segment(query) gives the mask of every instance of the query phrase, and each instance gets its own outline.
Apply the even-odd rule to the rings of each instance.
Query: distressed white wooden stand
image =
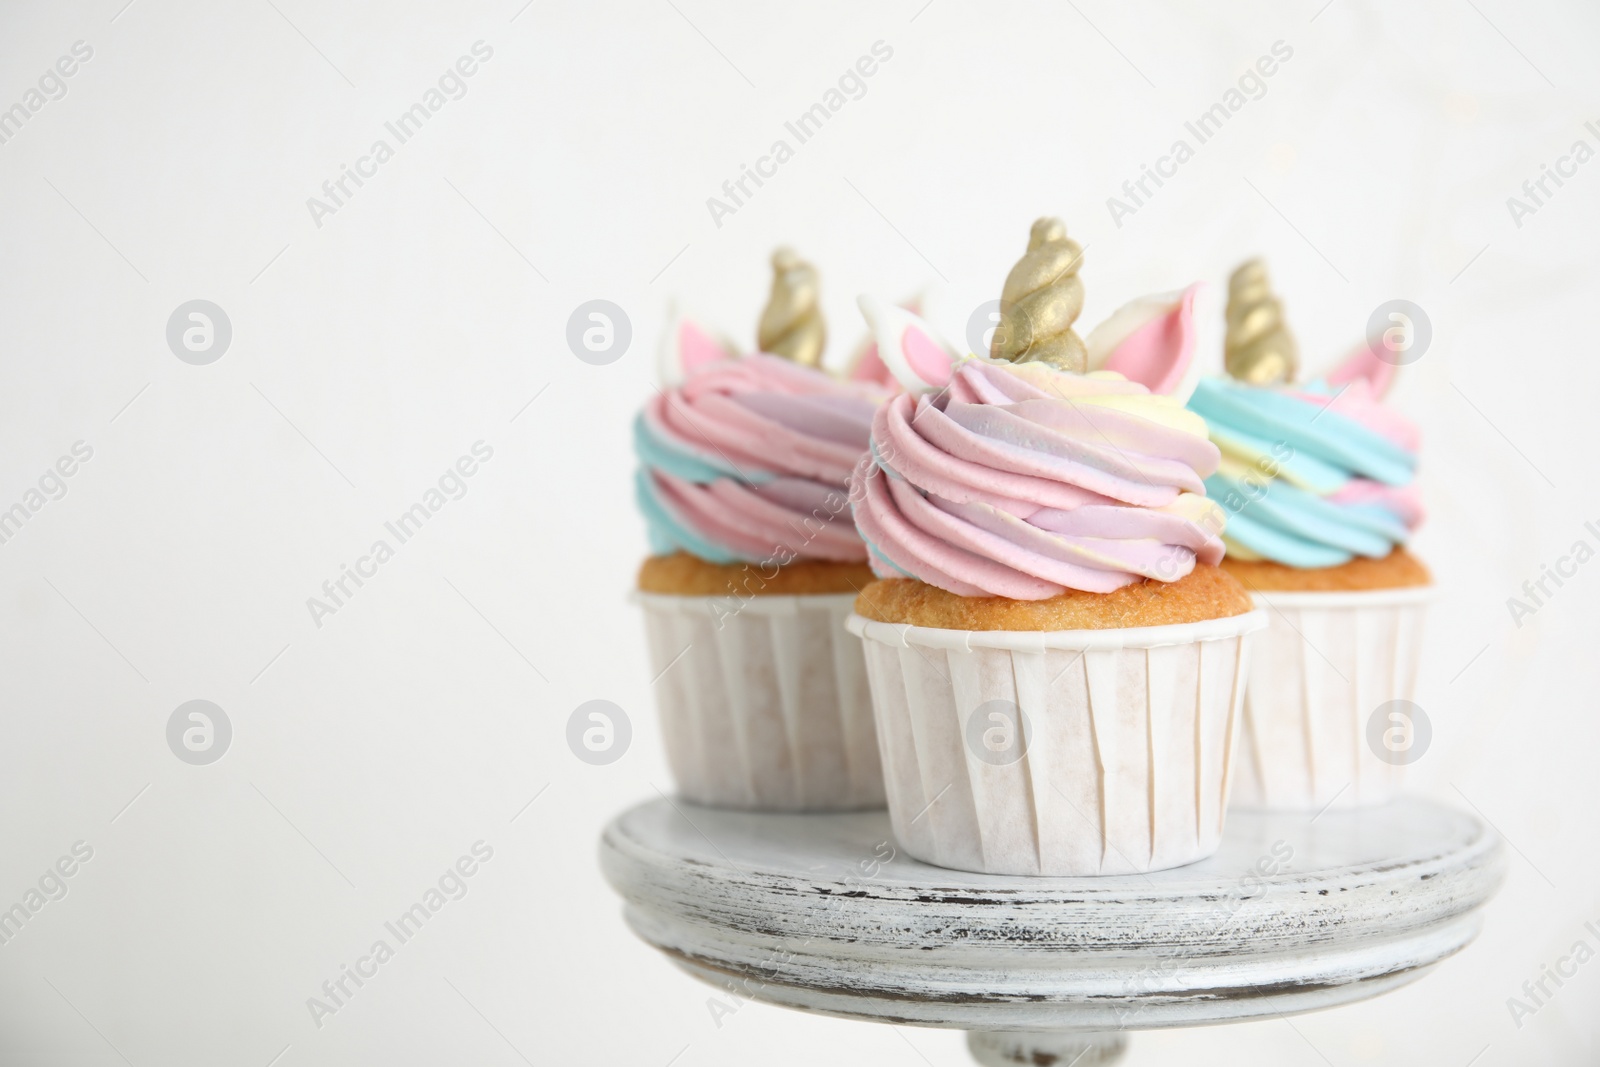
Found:
[[[737,997],[856,1019],[967,1029],[972,1056],[981,1064],[1089,1065],[1116,1062],[1130,1030],[1212,1024],[1328,1008],[1380,994],[1414,980],[1470,942],[1505,871],[1504,849],[1497,837],[1469,814],[1417,799],[1401,799],[1385,807],[1320,814],[1231,812],[1221,850],[1199,864],[1151,874],[1088,878],[1036,878],[969,874],[920,864],[896,848],[886,814],[789,815],[722,811],[662,799],[641,804],[613,820],[603,835],[600,859],[635,932],[686,970]]]

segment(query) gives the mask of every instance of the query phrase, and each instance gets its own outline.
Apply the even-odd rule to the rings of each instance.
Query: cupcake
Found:
[[[1271,627],[1256,642],[1245,699],[1240,772],[1234,802],[1245,806],[1305,810],[1378,804],[1393,795],[1405,763],[1412,723],[1407,704],[1414,694],[1425,605],[1433,597],[1430,573],[1404,546],[1424,515],[1414,478],[1419,442],[1417,428],[1381,402],[1396,368],[1366,344],[1320,379],[1296,384],[1297,349],[1259,259],[1240,266],[1230,278],[1225,353],[1227,377],[1200,381],[1188,405],[1204,418],[1223,458],[1206,491],[1228,511],[1223,568],[1242,582],[1271,614]]]
[[[1057,219],[1040,219],[1002,294],[1002,322],[989,357],[966,355],[916,315],[863,298],[862,307],[878,336],[878,354],[905,388],[874,414],[870,450],[850,482],[855,518],[878,580],[863,588],[847,625],[863,639],[894,833],[909,854],[932,864],[989,874],[1092,875],[1154,870],[1190,863],[1215,851],[1222,831],[1248,633],[1265,625],[1242,586],[1222,569],[1221,512],[1203,487],[1220,460],[1201,419],[1184,408],[1182,396],[1197,342],[1200,288],[1134,302],[1083,339],[1071,329],[1082,307],[1081,250]]]
[[[826,330],[818,307],[816,271],[785,249],[775,253],[772,297],[760,321],[758,353],[744,355],[685,317],[673,316],[663,348],[663,373],[669,385],[649,401],[635,422],[638,504],[646,520],[653,554],[638,572],[638,599],[644,609],[667,756],[682,796],[697,803],[751,809],[811,811],[881,807],[882,779],[861,647],[841,627],[858,590],[873,578],[852,520],[846,480],[868,445],[872,413],[884,390],[871,384],[838,379],[820,369]]]

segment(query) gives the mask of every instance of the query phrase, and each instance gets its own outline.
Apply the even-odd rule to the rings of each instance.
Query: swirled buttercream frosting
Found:
[[[1418,428],[1381,403],[1372,381],[1347,365],[1332,376],[1300,385],[1261,387],[1220,379],[1201,380],[1188,405],[1204,417],[1222,457],[1218,471],[1206,480],[1206,489],[1228,512],[1225,540],[1228,554],[1236,559],[1267,560],[1302,569],[1342,564],[1356,557],[1382,557],[1406,541],[1424,515],[1414,478],[1419,445]],[[1365,354],[1352,363],[1375,362]]]
[[[847,484],[851,471],[867,448],[874,407],[882,392],[865,384],[840,381],[820,371],[775,356],[754,354],[707,363],[692,370],[682,381],[651,399],[634,422],[634,441],[640,465],[636,477],[637,502],[647,521],[652,550],[660,555],[681,550],[713,563],[813,560],[862,561],[867,551],[853,526]]]
[[[872,421],[870,452],[860,462],[851,483],[855,520],[879,577],[913,577],[958,595],[1040,600],[1074,589],[1105,593],[1146,578],[1172,582],[1190,573],[1197,561],[1214,565],[1223,557],[1223,511],[1205,496],[1204,479],[1218,467],[1219,449],[1208,440],[1204,421],[1177,401],[1112,372],[1073,374],[1039,363],[1012,363],[974,357],[954,363],[948,385],[937,392],[897,395],[880,407]]]

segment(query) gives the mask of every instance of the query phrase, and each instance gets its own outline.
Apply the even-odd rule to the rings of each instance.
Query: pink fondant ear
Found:
[[[686,373],[691,373],[703,365],[727,358],[733,354],[727,350],[712,336],[693,322],[686,320],[679,323],[678,347],[680,363]]]
[[[713,333],[675,308],[670,311],[659,354],[660,372],[667,385],[678,384],[703,366],[739,355],[732,342]]]
[[[941,387],[949,383],[953,366],[953,359],[928,332],[915,324],[907,326],[901,336],[901,351],[915,376],[932,386]]]
[[[1201,343],[1198,305],[1210,296],[1203,282],[1182,291],[1137,299],[1122,307],[1093,330],[1086,339],[1089,370],[1110,370],[1147,387],[1153,393],[1172,395],[1184,401],[1193,388],[1197,349]]]
[[[1392,385],[1397,367],[1385,359],[1376,350],[1364,343],[1351,352],[1346,358],[1323,378],[1328,384],[1336,386],[1360,380],[1366,381],[1375,397],[1382,398]]]
[[[949,384],[955,364],[963,358],[960,352],[920,317],[902,308],[885,305],[869,296],[864,295],[857,300],[875,336],[878,358],[899,385],[909,392],[921,392],[942,388]]]

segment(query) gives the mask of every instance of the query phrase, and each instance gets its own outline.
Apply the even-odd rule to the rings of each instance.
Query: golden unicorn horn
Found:
[[[1282,304],[1272,292],[1264,263],[1261,259],[1250,259],[1237,268],[1230,277],[1226,314],[1225,367],[1231,377],[1253,385],[1270,385],[1292,381],[1297,369],[1297,345],[1284,320]]]
[[[1084,289],[1078,274],[1083,249],[1066,235],[1065,225],[1059,218],[1039,218],[1031,228],[1028,249],[1009,272],[1001,295],[1001,324],[994,334],[990,355],[1014,362],[1042,362],[1060,370],[1081,373],[1086,369],[1087,358],[1084,343],[1071,327],[1083,309]]]
[[[773,277],[770,297],[758,324],[758,347],[760,351],[781,356],[807,366],[820,368],[826,339],[826,330],[820,307],[819,279],[816,269],[788,248],[779,248],[772,255]]]

